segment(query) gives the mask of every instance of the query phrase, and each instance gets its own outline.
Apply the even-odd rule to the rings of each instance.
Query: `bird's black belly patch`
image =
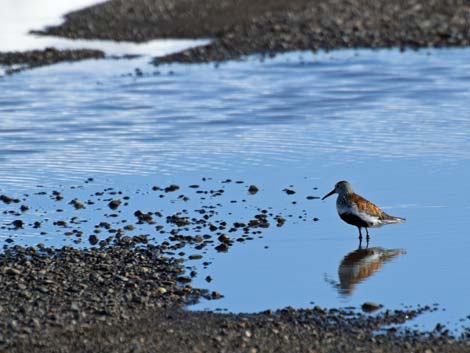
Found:
[[[370,227],[371,225],[367,222],[363,220],[359,217],[353,214],[349,213],[344,213],[340,214],[341,219],[347,223],[358,227]]]

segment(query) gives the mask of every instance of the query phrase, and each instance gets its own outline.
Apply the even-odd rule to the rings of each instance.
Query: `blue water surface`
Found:
[[[470,77],[469,48],[399,52],[395,50],[345,50],[328,53],[288,53],[266,61],[259,57],[219,64],[150,66],[147,59],[92,61],[61,64],[0,78],[0,192],[13,196],[30,195],[30,219],[47,214],[51,220],[78,215],[87,234],[108,210],[97,205],[77,212],[67,202],[76,197],[83,199],[109,186],[131,196],[131,206],[119,212],[129,223],[135,208],[173,212],[185,208],[191,210],[209,202],[218,202],[224,216],[234,220],[252,216],[259,208],[282,214],[288,219],[283,227],[270,227],[252,241],[233,245],[226,254],[209,249],[202,260],[189,262],[199,273],[192,284],[224,293],[224,299],[202,302],[191,309],[225,309],[235,312],[252,312],[289,306],[359,307],[365,301],[376,301],[391,309],[439,303],[439,310],[412,320],[411,325],[430,330],[439,321],[456,330],[468,324],[470,289],[469,191],[470,187]],[[358,249],[357,230],[338,219],[333,198],[308,200],[307,196],[323,196],[341,179],[349,180],[358,192],[376,203],[389,213],[407,218],[407,223],[371,230],[370,253],[344,265],[344,258]],[[12,238],[19,244],[73,245],[72,239],[51,230],[44,236],[32,227],[13,231],[9,225],[16,215],[4,214],[0,239]],[[227,192],[216,200],[202,200],[188,185],[198,183],[208,189],[224,187]],[[150,186],[173,184],[185,186],[179,193],[160,200]],[[66,197],[60,207],[49,198],[33,195],[42,190],[48,193],[59,188]],[[256,196],[246,193],[250,183],[261,188]],[[191,199],[183,204],[176,196],[186,193]],[[297,192],[290,196],[281,190],[289,186]],[[220,182],[228,178],[246,182],[242,184]],[[398,250],[396,256],[385,258],[391,250]],[[164,236],[150,233],[157,242]],[[4,211],[18,206],[4,205]],[[212,262],[204,269],[202,261]]]

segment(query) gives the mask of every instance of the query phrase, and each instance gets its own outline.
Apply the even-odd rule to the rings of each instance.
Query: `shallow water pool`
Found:
[[[67,201],[109,187],[134,195],[131,199],[135,208],[168,210],[193,209],[206,202],[194,194],[183,206],[175,196],[161,200],[149,191],[152,185],[188,185],[204,181],[208,188],[225,187],[226,193],[216,200],[228,219],[242,218],[260,208],[282,213],[288,219],[283,227],[272,226],[251,241],[233,246],[224,254],[209,248],[203,259],[189,263],[199,272],[192,284],[224,293],[224,299],[199,303],[193,309],[225,309],[239,313],[293,306],[359,307],[364,301],[375,301],[390,308],[439,304],[439,311],[421,316],[410,324],[429,330],[439,321],[455,329],[468,325],[470,286],[468,277],[470,241],[468,236],[470,173],[470,80],[469,49],[448,49],[400,53],[395,50],[348,50],[329,53],[290,53],[267,60],[257,57],[222,64],[150,66],[147,59],[90,61],[47,67],[0,79],[0,162],[0,192],[21,198],[21,194],[62,189]],[[334,198],[321,201],[306,196],[322,197],[341,179],[348,179],[358,192],[392,214],[407,218],[407,223],[371,230],[369,249],[358,249],[357,230],[343,223],[336,214]],[[0,237],[21,244],[73,244],[70,237],[39,234],[34,228],[8,229],[15,215],[5,214]],[[75,211],[65,202],[60,211],[52,201],[31,195],[32,211],[24,217],[71,217]],[[105,211],[90,206],[81,215],[86,233]],[[245,188],[254,183],[261,191],[250,196]],[[221,184],[228,178],[246,183]],[[295,189],[295,194],[287,195],[283,188]],[[94,182],[82,184],[90,176]],[[201,262],[212,262],[206,269]]]

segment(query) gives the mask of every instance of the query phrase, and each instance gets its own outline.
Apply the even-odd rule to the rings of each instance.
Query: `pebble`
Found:
[[[25,227],[24,226],[24,222],[23,221],[18,219],[19,220],[14,220],[12,223],[13,226],[18,229],[21,228]]]
[[[226,234],[221,234],[218,238],[219,241],[225,243],[229,243],[230,241],[230,239],[228,235]]]
[[[177,281],[181,283],[188,283],[192,281],[191,277],[184,276],[180,276],[176,278]]]
[[[376,311],[383,307],[381,306],[383,305],[378,304],[374,302],[369,302],[371,301],[363,303],[361,307],[364,312],[368,312],[368,313]]]
[[[122,202],[120,199],[116,199],[114,200],[113,200],[108,203],[108,207],[113,210],[119,209],[117,208],[120,206]]]
[[[292,195],[296,193],[296,191],[292,189],[284,188],[286,189],[283,189],[284,192],[289,195]]]
[[[19,203],[20,201],[21,200],[5,195],[1,194],[3,195],[0,195],[0,201],[4,202],[6,204],[15,203]]]
[[[216,250],[219,252],[224,252],[228,251],[229,247],[226,243],[222,243],[215,247],[215,251]]]
[[[169,186],[164,189],[164,191],[168,193],[169,192],[173,192],[179,189],[180,187],[177,185],[173,184]]]
[[[97,244],[99,240],[97,236],[95,235],[90,235],[89,238],[89,242],[91,245],[95,245]]]
[[[202,258],[203,256],[199,254],[193,254],[189,256],[188,259],[191,260],[197,260]]]

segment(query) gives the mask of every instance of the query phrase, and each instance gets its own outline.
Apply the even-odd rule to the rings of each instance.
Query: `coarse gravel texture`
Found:
[[[3,226],[1,230],[20,229],[44,231],[47,223],[52,223],[47,231],[89,241],[92,246],[79,249],[68,246],[54,248],[39,244],[35,247],[26,247],[16,244],[17,237],[11,237],[0,254],[0,351],[5,352],[342,352],[355,351],[378,352],[470,352],[470,332],[463,332],[462,337],[454,338],[441,323],[430,333],[399,329],[401,324],[421,314],[434,311],[436,307],[425,306],[415,309],[389,310],[376,303],[364,303],[363,311],[375,311],[372,315],[357,310],[314,307],[301,309],[288,308],[258,313],[240,314],[187,311],[186,306],[201,300],[215,300],[224,294],[192,287],[190,283],[197,274],[190,262],[205,257],[206,246],[225,253],[241,242],[232,239],[248,241],[272,226],[282,227],[294,215],[267,211],[254,206],[255,215],[235,222],[232,228],[222,217],[223,202],[219,200],[226,191],[238,191],[240,198],[250,197],[256,203],[254,191],[263,192],[263,187],[228,179],[220,182],[209,181],[204,178],[203,184],[155,186],[136,191],[160,200],[162,211],[134,211],[133,194],[108,187],[88,194],[84,200],[80,185],[60,190],[41,190],[33,194],[15,195],[0,195],[4,215],[13,215],[16,219],[11,226]],[[105,213],[95,226],[95,232],[88,237],[81,213],[91,208]],[[164,202],[173,203],[176,199],[184,209],[179,212],[164,214]],[[46,210],[62,207],[71,220],[57,219]],[[189,198],[198,198],[201,204],[192,212],[185,204]],[[131,212],[135,218],[133,224],[122,220]],[[40,200],[45,203],[42,213],[35,202]],[[133,234],[154,228],[150,234]],[[90,178],[82,185],[92,185],[94,179]],[[204,236],[189,236],[203,231]],[[286,190],[278,190],[280,197]],[[65,217],[60,211],[56,217]],[[129,212],[119,213],[130,207]]]
[[[403,0],[397,1],[375,0],[294,0],[290,1],[276,0],[199,1],[195,0],[112,0],[68,14],[64,23],[60,25],[31,31],[36,34],[55,35],[70,38],[101,39],[140,42],[161,38],[211,38],[213,43],[155,59],[154,63],[226,61],[257,53],[268,55],[294,50],[326,50],[346,48],[386,48],[391,47],[414,48],[458,46],[468,46],[470,42],[470,0]],[[23,63],[25,56],[32,67],[51,64],[60,60],[78,60],[88,57],[103,57],[102,53],[71,52],[46,49],[42,53],[9,53],[8,62]],[[0,57],[0,63],[5,63],[4,56],[4,52]]]
[[[470,44],[470,0],[403,0],[397,1],[375,0],[294,0],[290,1],[276,0],[201,1],[193,0],[136,0],[132,1],[112,0],[101,4],[69,14],[62,25],[49,28],[39,33],[57,35],[72,38],[91,38],[125,40],[140,42],[157,38],[213,38],[212,43],[159,59],[155,62],[198,62],[237,59],[245,55],[257,53],[271,54],[293,50],[311,50],[367,47],[371,48],[394,47],[407,48],[465,46]]]
[[[211,298],[212,294],[204,290],[196,289],[187,284],[178,284],[184,270],[180,263],[161,255],[158,246],[139,246],[133,241],[108,247],[82,250],[65,247],[61,249],[12,247],[0,256],[0,350],[7,352],[151,352],[159,351],[170,352],[277,352],[384,351],[395,352],[436,350],[444,352],[470,351],[469,341],[452,339],[443,329],[438,328],[430,335],[410,331],[398,336],[392,325],[401,323],[433,308],[403,311],[385,311],[376,317],[345,310],[316,308],[299,310],[291,308],[254,314],[223,314],[185,311],[183,305],[202,297]],[[383,329],[387,325],[391,328]]]
[[[32,68],[54,64],[59,62],[72,61],[76,61],[88,59],[100,59],[105,57],[104,52],[97,50],[84,49],[74,50],[58,50],[54,48],[47,48],[43,50],[35,50],[20,52],[0,52],[0,65],[7,66],[6,73],[10,74]]]

